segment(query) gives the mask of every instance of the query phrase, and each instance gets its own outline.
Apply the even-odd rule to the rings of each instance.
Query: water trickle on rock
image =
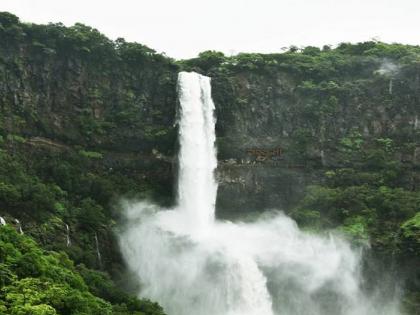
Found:
[[[14,219],[14,223],[15,221],[17,228],[18,226],[18,230],[20,234],[23,234],[22,226],[19,220],[18,219]]]
[[[95,231],[94,237],[95,241],[96,251],[98,262],[99,268],[102,269],[102,256],[100,251],[98,237],[96,232]]]
[[[68,224],[65,224],[66,230],[66,246],[69,247],[71,246],[70,232],[70,228],[69,228]]]
[[[359,269],[359,254],[351,249],[348,243],[335,236],[322,237],[300,231],[295,222],[279,212],[269,214],[252,223],[234,223],[215,220],[215,205],[217,186],[214,176],[216,165],[214,105],[211,96],[210,78],[194,73],[180,72],[178,81],[180,104],[179,138],[180,142],[178,184],[178,206],[173,209],[161,209],[147,202],[126,205],[128,224],[120,237],[122,252],[129,266],[137,275],[142,285],[141,296],[158,301],[169,315],[393,315],[399,314],[397,304],[390,299],[386,300],[366,296],[360,288]]]

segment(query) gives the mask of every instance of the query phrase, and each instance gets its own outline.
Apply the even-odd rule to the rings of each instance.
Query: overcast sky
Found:
[[[45,23],[52,22],[62,22],[66,25],[72,25],[76,22],[81,22],[96,28],[112,39],[123,37],[127,40],[139,42],[175,58],[190,58],[205,50],[218,50],[229,54],[241,52],[280,52],[282,47],[333,44],[344,42],[357,42],[374,38],[387,42],[396,42],[414,44],[420,44],[420,0],[226,0],[0,0],[0,11],[8,11],[17,15],[25,22]]]

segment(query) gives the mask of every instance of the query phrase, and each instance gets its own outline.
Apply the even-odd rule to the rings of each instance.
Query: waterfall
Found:
[[[99,243],[97,233],[95,232],[94,236],[96,248],[96,252],[99,266],[100,270],[102,267],[102,258],[101,253],[99,247]]]
[[[179,132],[180,143],[179,162],[178,193],[178,197],[179,211],[184,212],[185,216],[195,228],[199,230],[207,227],[214,221],[216,196],[217,186],[214,177],[214,171],[217,166],[216,152],[215,147],[215,132],[214,105],[211,96],[210,78],[193,73],[187,73],[183,72],[179,74],[179,90],[181,107],[180,111]]]
[[[65,224],[66,230],[66,245],[67,247],[71,246],[70,232],[70,228],[69,228],[68,224]]]
[[[6,224],[6,222],[4,218],[0,216],[0,224],[1,226],[5,226]]]
[[[14,221],[16,224],[18,228],[20,234],[23,234],[23,232],[21,224],[19,220],[15,218]]]
[[[398,315],[398,306],[391,297],[387,299],[373,289],[370,295],[362,291],[359,273],[360,253],[352,249],[349,244],[337,235],[320,236],[300,231],[295,222],[280,212],[274,211],[251,223],[219,221],[215,219],[215,205],[217,186],[214,176],[216,165],[214,104],[211,98],[210,78],[198,74],[181,72],[178,78],[178,87],[180,103],[179,139],[180,143],[178,182],[178,204],[172,209],[162,209],[145,201],[135,204],[125,203],[127,224],[120,236],[120,246],[128,265],[137,276],[142,288],[139,295],[158,301],[169,315],[384,315]]]

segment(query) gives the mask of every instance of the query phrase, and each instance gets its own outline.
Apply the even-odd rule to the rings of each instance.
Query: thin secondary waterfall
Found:
[[[295,222],[280,212],[273,212],[252,223],[234,223],[215,220],[215,205],[217,186],[214,177],[216,165],[214,105],[211,96],[210,78],[198,74],[181,72],[178,81],[180,105],[179,137],[180,141],[178,187],[178,205],[173,209],[162,209],[146,201],[135,204],[126,204],[127,226],[120,238],[120,244],[127,263],[142,285],[140,296],[158,301],[169,315],[378,315],[398,315],[398,304],[378,291],[371,290],[369,297],[361,288],[359,273],[359,253],[351,249],[348,243],[338,237],[330,235],[324,237],[300,231]]]
[[[69,224],[65,224],[66,232],[66,246],[69,247],[71,246],[70,229],[69,226],[67,225]]]
[[[99,268],[102,269],[102,257],[99,247],[99,243],[97,234],[95,231],[94,237],[95,241],[96,251],[98,262]]]
[[[18,219],[14,219],[14,223],[15,222],[20,234],[23,234],[22,226],[19,220]]]

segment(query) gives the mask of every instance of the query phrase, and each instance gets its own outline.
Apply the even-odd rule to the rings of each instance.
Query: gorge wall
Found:
[[[232,200],[220,200],[220,207],[228,209],[255,209],[257,204],[270,208],[287,209],[294,206],[302,196],[306,185],[320,180],[319,172],[346,165],[346,153],[342,148],[358,138],[368,148],[378,139],[390,139],[396,147],[393,153],[395,158],[411,169],[419,163],[419,117],[420,77],[418,58],[415,62],[408,56],[399,56],[398,60],[388,57],[393,48],[378,43],[364,43],[357,47],[342,45],[333,52],[306,48],[299,54],[267,55],[244,55],[226,59],[220,63],[214,62],[213,66],[205,72],[213,76],[214,95],[217,106],[219,158],[223,161],[222,177],[221,199],[225,188],[230,196],[236,189],[239,198],[232,199],[243,204],[239,207],[228,204]],[[270,157],[256,154],[252,149],[277,149],[281,151]],[[419,178],[417,173],[403,183],[413,189]],[[199,59],[185,62],[197,70],[205,61]],[[255,202],[244,200],[248,197],[257,198]]]
[[[40,25],[22,23],[13,15],[3,12],[0,16],[0,175],[0,215],[9,221],[17,217],[22,223],[24,231],[34,237],[47,249],[64,250],[75,262],[106,270],[121,280],[121,263],[113,232],[120,217],[118,202],[120,198],[151,198],[166,206],[173,204],[177,131],[175,126],[177,107],[176,77],[180,70],[193,70],[212,77],[213,97],[217,111],[218,181],[217,216],[224,218],[245,217],[259,211],[273,208],[287,211],[301,226],[339,228],[361,242],[369,239],[377,252],[400,262],[411,281],[408,286],[413,293],[419,286],[418,274],[413,274],[419,251],[420,161],[420,47],[374,42],[339,45],[336,49],[308,47],[300,50],[293,47],[281,54],[240,54],[229,58],[218,52],[204,52],[196,59],[175,61],[140,44],[109,40],[95,29],[79,24],[69,28],[60,24]],[[72,246],[66,246],[66,223],[71,228]],[[98,238],[103,261],[98,261],[95,234]]]

